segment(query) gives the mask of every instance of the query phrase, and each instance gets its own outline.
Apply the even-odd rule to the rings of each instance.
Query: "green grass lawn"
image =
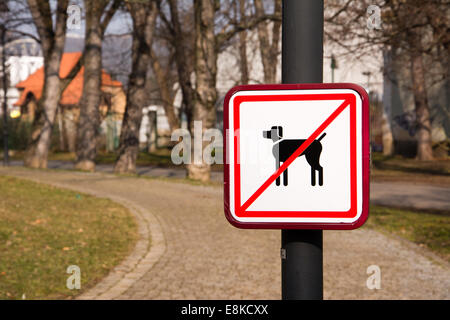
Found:
[[[156,166],[161,167],[184,168],[184,165],[176,165],[172,162],[171,155],[171,150],[167,148],[160,148],[153,152],[145,152],[143,151],[139,152],[136,162],[137,166]],[[117,158],[117,154],[115,153],[102,151],[97,154],[95,162],[98,164],[104,164],[113,165]],[[48,160],[53,160],[73,162],[77,159],[75,153],[65,152],[50,152],[48,156]],[[23,160],[24,156],[24,151],[14,151],[9,160]],[[223,171],[223,164],[212,164],[212,171]],[[0,151],[0,160],[4,159]]]
[[[163,148],[165,149],[158,149],[157,151],[149,153],[147,152],[139,152],[138,157],[136,163],[139,166],[153,165],[165,167],[176,166],[172,163],[171,156],[171,150]],[[102,152],[97,155],[96,162],[99,164],[114,164],[118,156],[114,153],[110,153]]]
[[[137,240],[137,224],[127,209],[107,199],[97,198],[87,195],[11,177],[0,176],[0,299],[58,299],[71,297],[92,286],[107,274],[116,265],[127,256]],[[66,282],[69,275],[66,271],[69,265],[78,265],[81,270],[81,290],[70,290],[66,288]]]
[[[385,156],[380,153],[372,153],[372,162],[371,175],[372,181],[397,181],[430,184],[450,187],[450,158],[444,159],[438,159],[431,161],[417,161],[417,160],[400,156]]]
[[[171,156],[171,150],[166,148],[162,148],[150,153],[146,152],[139,152],[137,160],[137,166],[153,165],[165,167],[176,166],[172,163]],[[50,152],[48,156],[48,160],[53,160],[73,162],[77,159],[75,153],[67,152]],[[96,160],[96,164],[114,164],[117,158],[117,154],[115,153],[102,151],[97,153]],[[15,151],[11,157],[10,155],[10,160],[23,160],[24,156],[24,151]],[[0,159],[3,159],[3,156],[0,152]]]
[[[374,152],[372,155],[372,163],[374,168],[381,170],[389,170],[413,173],[427,174],[432,175],[441,175],[450,176],[450,158],[446,159],[438,159],[430,161],[418,161],[414,159],[410,158],[406,158],[398,155],[394,156],[385,156],[381,153]]]
[[[450,158],[430,161],[418,161],[414,159],[402,157],[398,155],[394,156],[385,156],[381,153],[375,152],[372,155],[371,177],[373,181],[392,181],[413,182],[445,186],[450,186]],[[148,166],[171,167],[183,168],[183,165],[174,165],[171,159],[171,150],[167,148],[160,148],[153,152],[139,152],[137,162],[137,166]],[[110,153],[102,151],[97,154],[96,160],[97,164],[114,164],[117,157],[117,153]],[[57,160],[74,162],[76,157],[74,153],[64,152],[51,152],[49,155],[49,160]],[[23,151],[16,151],[11,157],[12,160],[23,160]],[[218,171],[223,171],[223,165],[219,164],[214,164],[211,170]],[[0,159],[2,159],[2,154],[0,154]]]
[[[399,209],[377,206],[371,206],[369,218],[364,227],[373,228],[382,232],[394,234],[420,245],[427,247],[446,260],[450,262],[450,212],[433,212],[414,211],[403,209]]]
[[[139,166],[153,165],[154,166],[168,167],[175,166],[172,162],[171,157],[171,150],[163,148],[151,153],[145,152],[139,152],[138,157],[136,163]],[[96,159],[96,164],[109,164],[113,165],[117,158],[117,154],[109,152],[98,152]],[[77,156],[73,153],[65,152],[54,152],[49,154],[49,160],[54,160],[74,162]],[[19,154],[14,158],[19,159],[23,159],[23,154]]]

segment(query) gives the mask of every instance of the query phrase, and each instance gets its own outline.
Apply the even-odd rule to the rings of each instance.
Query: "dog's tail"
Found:
[[[326,133],[324,133],[316,140],[319,141],[320,141],[325,137]]]

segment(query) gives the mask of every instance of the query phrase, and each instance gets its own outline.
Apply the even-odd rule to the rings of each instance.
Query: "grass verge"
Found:
[[[184,165],[177,165],[172,162],[171,154],[171,150],[167,148],[160,148],[153,152],[139,152],[136,162],[136,166],[154,166],[166,168],[184,168]],[[114,165],[117,159],[117,155],[116,153],[100,151],[98,152],[95,160],[96,164],[110,165]],[[48,156],[48,160],[53,161],[75,162],[76,157],[75,153],[65,152],[51,152]],[[13,151],[10,160],[23,161],[24,155],[24,151]],[[213,164],[211,168],[214,171],[223,171],[223,164]],[[0,160],[4,159],[3,156],[0,152]]]
[[[371,177],[373,181],[397,181],[428,184],[443,186],[450,186],[450,158],[444,159],[438,159],[431,161],[420,161],[413,159],[400,156],[385,156],[380,153],[372,153],[372,160]]]
[[[69,298],[81,293],[107,275],[112,268],[123,260],[133,247],[137,239],[137,224],[127,209],[112,201],[12,177],[0,176],[0,299],[60,299]],[[81,290],[69,290],[65,285],[70,274],[65,273],[70,265],[78,265],[81,270]]]
[[[394,234],[413,242],[421,246],[427,247],[450,263],[450,212],[428,212],[394,208],[379,206],[371,206],[369,218],[365,226],[383,232]]]

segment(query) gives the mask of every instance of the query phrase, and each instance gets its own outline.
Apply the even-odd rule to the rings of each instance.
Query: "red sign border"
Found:
[[[225,97],[224,102],[224,132],[229,131],[229,103],[232,96],[239,91],[296,90],[338,89],[349,89],[358,93],[362,101],[362,167],[363,173],[362,180],[362,212],[359,218],[355,221],[351,223],[300,222],[243,222],[235,219],[230,210],[230,196],[229,192],[230,172],[230,165],[227,160],[228,154],[227,134],[224,134],[224,207],[225,215],[229,222],[236,227],[250,229],[311,229],[346,230],[355,229],[363,225],[368,218],[369,208],[370,157],[370,140],[369,117],[369,99],[365,90],[361,87],[355,84],[345,83],[333,83],[329,84],[290,84],[268,85],[243,85],[232,88]]]
[[[271,217],[278,212],[280,218],[354,218],[357,213],[356,184],[357,186],[357,169],[354,163],[351,169],[351,190],[350,194],[351,202],[351,208],[345,212],[329,211],[248,211],[249,204],[240,205],[241,201],[240,194],[241,190],[240,175],[240,165],[238,162],[237,146],[240,142],[234,143],[234,183],[235,215],[240,218],[251,217],[258,218]],[[234,109],[233,115],[234,124],[233,129],[238,132],[240,128],[239,120],[240,116],[239,110],[241,102],[258,101],[299,101],[326,100],[319,94],[299,94],[293,95],[286,94],[280,95],[260,96],[262,95],[240,96],[234,99],[233,107]],[[335,115],[330,117],[319,127],[323,127],[327,122],[327,125],[321,130],[317,130],[313,134],[314,138],[308,137],[307,141],[312,141],[319,136],[332,121],[343,111],[348,107],[350,108],[350,126],[356,129],[356,100],[353,93],[326,93],[327,100],[345,100],[333,113]],[[350,161],[356,160],[356,131],[351,129],[350,136]],[[274,173],[264,184],[258,194],[263,192],[264,185],[269,185],[274,182],[276,176]],[[252,198],[256,200],[258,196],[256,192],[247,202]],[[278,175],[284,170],[282,165],[278,170]],[[306,149],[308,147],[307,142],[300,146]]]

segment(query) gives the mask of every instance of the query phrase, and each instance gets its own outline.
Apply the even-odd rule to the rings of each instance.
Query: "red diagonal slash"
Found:
[[[271,175],[257,191],[245,202],[241,208],[242,211],[245,211],[265,190],[280,176],[282,172],[286,170],[292,162],[306,150],[309,146],[328,126],[344,109],[348,106],[351,101],[349,99],[345,99],[343,103],[318,127],[304,143],[300,145],[298,149],[281,165],[275,173]]]

